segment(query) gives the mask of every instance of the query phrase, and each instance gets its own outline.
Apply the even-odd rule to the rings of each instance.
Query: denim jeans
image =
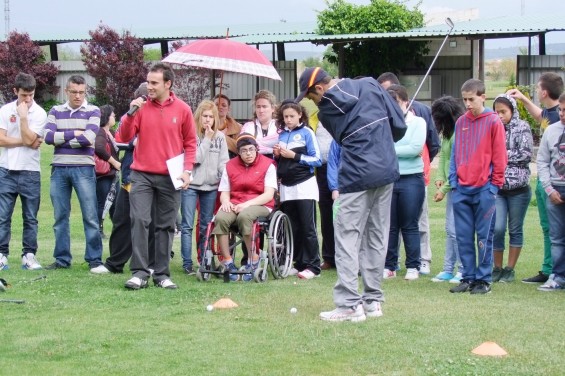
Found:
[[[532,193],[528,186],[528,190],[518,194],[509,196],[498,195],[496,199],[496,217],[493,246],[494,250],[499,251],[504,250],[505,244],[505,238],[506,226],[508,222],[509,244],[510,247],[523,247],[523,225],[525,216],[528,208]]]
[[[419,269],[420,265],[420,243],[419,220],[423,204],[425,192],[425,187],[423,174],[419,174],[401,175],[399,179],[394,183],[391,203],[390,216],[390,225],[388,247],[385,265],[386,269],[395,270],[398,261],[399,247],[399,242],[398,237],[401,232],[406,253],[406,268],[412,268]]]
[[[549,234],[551,241],[551,247],[553,266],[552,272],[556,281],[562,285],[565,281],[565,204],[557,205],[553,204],[548,196],[546,201],[546,205],[549,223]],[[562,200],[565,199],[565,187],[553,185],[553,188],[559,192]]]
[[[552,266],[553,264],[551,252],[551,241],[549,235],[549,229],[548,216],[546,207],[547,195],[538,177],[535,192],[539,217],[540,226],[542,229],[544,242],[543,259],[541,270],[544,274],[549,275],[552,273]]]
[[[210,191],[206,191],[189,188],[181,193],[181,212],[182,216],[181,227],[181,254],[183,262],[183,268],[190,268],[193,264],[191,256],[192,254],[192,238],[197,200],[199,203],[199,241],[197,247],[199,253],[202,249],[206,234],[206,229],[212,218],[217,194],[216,190]]]
[[[450,273],[455,274],[455,267],[458,262],[461,270],[460,264],[461,266],[457,242],[455,227],[455,222],[454,218],[452,194],[451,192],[447,192],[445,197],[446,199],[446,217],[445,228],[446,232],[445,251],[443,271]]]
[[[72,258],[70,239],[70,227],[69,220],[71,209],[71,194],[73,188],[77,195],[81,210],[86,242],[84,258],[91,268],[101,265],[102,245],[97,214],[96,179],[94,166],[78,167],[53,166],[51,173],[50,195],[54,210],[55,222],[53,227],[55,236],[55,247],[53,255],[57,263],[63,266],[70,266]]]
[[[490,283],[492,281],[493,251],[493,241],[494,225],[496,218],[495,195],[487,189],[475,193],[469,194],[462,193],[456,189],[452,191],[453,206],[458,247],[459,253],[463,268],[462,279],[466,281],[481,281]]]
[[[38,226],[37,215],[40,204],[40,173],[37,171],[10,171],[4,168],[0,168],[0,253],[7,255],[9,254],[9,245],[11,237],[11,221],[15,205],[18,195],[20,196],[22,210],[23,226],[22,249],[22,256],[26,253],[36,253],[37,249],[37,240]]]

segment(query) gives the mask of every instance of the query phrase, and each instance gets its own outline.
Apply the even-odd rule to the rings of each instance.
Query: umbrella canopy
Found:
[[[281,80],[281,78],[272,64],[259,50],[249,45],[239,42],[227,39],[206,39],[193,42],[181,47],[167,56],[162,62],[174,63],[177,64],[246,74],[270,78],[276,80]]]

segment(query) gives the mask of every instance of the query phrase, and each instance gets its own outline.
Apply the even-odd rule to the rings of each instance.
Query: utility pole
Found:
[[[10,31],[10,17],[9,0],[5,0],[5,7],[4,11],[5,15],[5,38],[7,41]]]

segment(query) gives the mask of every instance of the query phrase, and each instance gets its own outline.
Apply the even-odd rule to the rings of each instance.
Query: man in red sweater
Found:
[[[485,96],[485,85],[481,80],[469,79],[462,86],[462,97],[467,110],[456,122],[449,176],[449,181],[452,188],[453,207],[458,248],[463,268],[462,282],[449,290],[454,294],[469,291],[473,294],[485,294],[490,292],[490,288],[493,260],[493,235],[495,220],[495,203],[496,195],[504,182],[504,174],[507,163],[504,126],[496,113],[484,107]],[[478,258],[475,248],[475,235],[478,247]]]
[[[126,283],[124,287],[135,290],[147,287],[150,275],[148,245],[149,226],[152,220],[152,205],[155,205],[155,255],[153,279],[156,286],[168,289],[178,288],[170,279],[169,262],[175,228],[176,217],[180,206],[180,192],[175,189],[166,165],[167,160],[184,153],[184,172],[176,179],[183,180],[182,189],[187,189],[191,179],[191,171],[195,160],[196,146],[195,124],[190,106],[175,96],[171,89],[174,79],[174,73],[168,64],[157,63],[150,70],[147,76],[148,99],[141,97],[130,102],[130,110],[121,125],[119,133],[116,138],[119,142],[128,142],[137,136],[137,144],[134,151],[134,160],[131,166],[130,212],[132,233],[132,256],[130,266],[133,276]]]

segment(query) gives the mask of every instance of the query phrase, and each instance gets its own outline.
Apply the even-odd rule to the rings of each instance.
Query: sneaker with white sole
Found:
[[[320,319],[326,321],[339,322],[346,321],[357,322],[361,322],[366,320],[366,316],[362,305],[360,304],[355,307],[338,307],[332,311],[322,312],[320,314]]]
[[[448,272],[443,271],[441,272],[431,279],[432,282],[441,282],[450,281],[454,276],[453,274]]]
[[[133,290],[137,290],[148,287],[148,283],[147,280],[142,279],[138,277],[131,277],[125,284],[125,288]]]
[[[176,289],[179,287],[174,283],[173,283],[171,279],[168,278],[155,283],[155,286],[166,289]]]
[[[39,263],[35,257],[35,254],[31,253],[26,253],[22,258],[22,269],[27,270],[38,270],[42,269],[42,267]]]
[[[296,268],[292,267],[294,268],[291,268],[288,274],[290,276],[294,276],[298,274],[299,272]]]
[[[90,272],[94,274],[106,274],[110,272],[103,264],[102,264],[98,266],[90,269]]]
[[[298,273],[297,272],[297,277],[301,279],[304,279],[309,280],[320,276],[316,274],[309,269],[304,269],[304,270]]]
[[[9,269],[8,260],[5,254],[1,254],[0,252],[0,270],[5,270]]]
[[[383,316],[382,307],[381,308],[381,303],[377,301],[373,301],[369,303],[363,301],[363,309],[366,316],[367,317],[379,317]]]
[[[407,280],[414,280],[419,278],[419,274],[418,269],[414,268],[407,268],[406,273],[404,279]]]
[[[428,261],[421,260],[419,272],[419,274],[426,275],[430,274],[431,270],[430,262]]]
[[[449,283],[456,284],[457,284],[461,283],[462,278],[462,274],[461,272],[457,272],[453,278],[449,280]]]
[[[396,276],[396,271],[393,271],[388,269],[384,269],[383,274],[383,279],[388,279],[397,277]]]
[[[546,280],[548,281],[536,289],[540,291],[550,292],[562,290],[564,287],[553,279],[552,279],[550,275],[550,279]]]

